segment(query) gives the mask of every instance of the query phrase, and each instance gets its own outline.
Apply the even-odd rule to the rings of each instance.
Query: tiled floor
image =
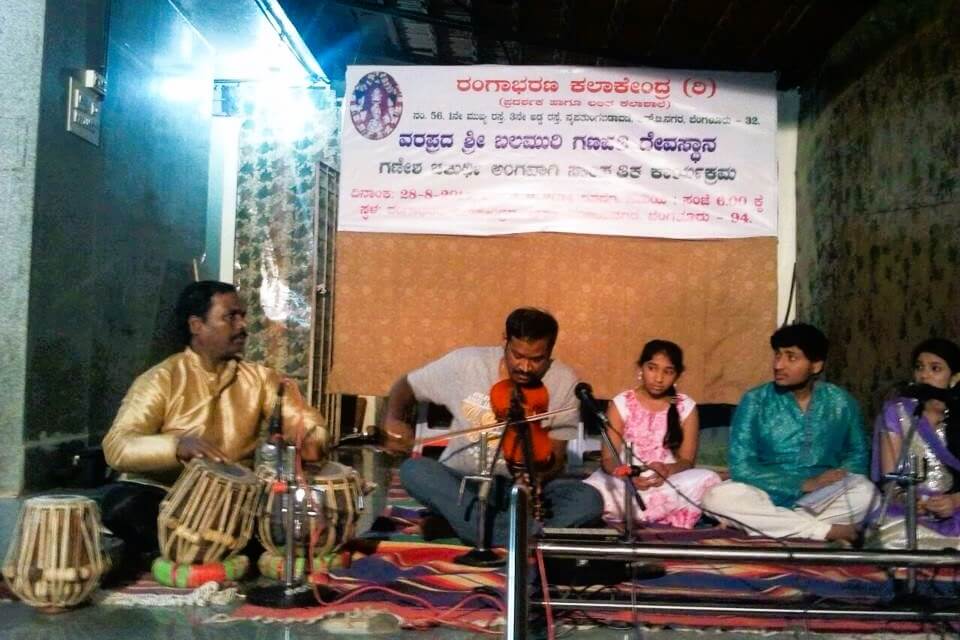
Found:
[[[255,622],[221,623],[208,622],[218,614],[230,609],[214,607],[124,607],[88,605],[61,614],[43,614],[17,602],[0,603],[0,639],[35,640],[170,640],[184,638],[228,638],[232,640],[289,640],[305,638],[319,639],[361,635],[367,636],[453,640],[487,636],[440,628],[427,631],[404,631],[382,616],[369,621],[344,619],[314,624],[271,624]],[[805,631],[799,621],[794,631],[778,633],[723,632],[715,631],[647,629],[634,632],[601,628],[565,630],[561,637],[579,640],[630,640],[637,637],[658,640],[690,640],[748,638],[780,640],[803,638],[820,638],[836,640],[858,637],[846,634],[816,634]],[[389,467],[384,458],[369,451],[345,451],[342,459],[379,484],[361,524],[366,528],[385,503],[385,488]],[[0,499],[0,549],[6,550],[13,531],[21,499]],[[875,639],[930,638],[941,636],[876,634],[862,637]]]

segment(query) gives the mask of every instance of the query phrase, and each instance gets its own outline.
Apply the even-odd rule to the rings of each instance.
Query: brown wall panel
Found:
[[[327,391],[384,396],[397,376],[459,346],[500,344],[505,316],[516,306],[531,305],[550,309],[561,325],[555,356],[572,365],[602,398],[634,385],[633,364],[645,340],[658,337],[674,340],[684,348],[688,366],[680,387],[699,402],[737,402],[742,391],[770,377],[768,336],[776,325],[776,239],[692,241],[560,234],[531,234],[491,237],[432,236],[340,232],[338,236],[335,299],[334,360]]]

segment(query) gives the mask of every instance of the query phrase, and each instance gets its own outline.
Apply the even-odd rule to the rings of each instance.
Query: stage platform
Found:
[[[44,615],[16,601],[0,602],[0,638],[38,638],[94,640],[172,638],[228,638],[235,639],[324,638],[351,635],[453,639],[502,636],[505,613],[505,569],[471,569],[452,562],[465,549],[450,539],[424,542],[418,528],[422,510],[403,493],[395,479],[395,461],[369,448],[342,449],[341,459],[378,485],[360,522],[361,537],[351,545],[350,566],[332,571],[326,585],[335,589],[343,600],[307,609],[280,612],[252,607],[229,591],[199,594],[161,587],[148,578],[99,591],[92,604],[60,614]],[[638,598],[652,602],[667,595],[686,594],[696,601],[795,603],[808,600],[821,603],[868,598],[882,606],[892,594],[892,578],[878,568],[789,567],[774,562],[747,567],[728,562],[675,563],[667,561],[661,571],[637,572]],[[642,637],[659,640],[705,638],[922,638],[957,637],[947,625],[935,624],[920,628],[880,622],[828,625],[805,619],[781,619],[774,624],[724,617],[683,615],[640,615]],[[605,566],[594,562],[591,567],[553,565],[559,581],[551,585],[552,597],[567,597],[586,590],[623,598],[625,583]],[[631,637],[628,617],[600,612],[556,613],[560,637],[581,640]],[[649,529],[642,532],[645,539],[723,547],[745,542],[738,534],[708,528],[685,532]],[[6,550],[21,500],[0,498],[0,549]],[[921,576],[920,585],[931,595],[955,594],[956,582],[941,571],[937,575]],[[178,600],[193,599],[193,604],[170,606]]]

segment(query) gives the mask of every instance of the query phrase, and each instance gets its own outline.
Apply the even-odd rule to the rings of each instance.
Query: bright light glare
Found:
[[[208,106],[212,98],[212,86],[209,81],[207,73],[199,73],[195,72],[176,75],[155,76],[150,81],[151,94],[171,102],[190,103],[196,102],[208,110]]]
[[[273,77],[257,83],[254,87],[253,99],[262,116],[266,116],[264,120],[279,141],[292,141],[304,135],[306,123],[319,118],[316,105],[310,99],[310,90],[291,86]]]
[[[219,52],[217,56],[217,72],[219,77],[253,81],[260,81],[268,79],[280,81],[288,85],[305,85],[309,79],[309,74],[303,67],[270,24],[265,19],[259,26],[254,40],[245,47]]]

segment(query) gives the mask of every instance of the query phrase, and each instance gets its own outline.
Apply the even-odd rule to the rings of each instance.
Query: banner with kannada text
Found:
[[[774,74],[629,68],[489,66],[348,66],[343,113],[339,229],[346,231],[478,235],[548,232],[677,238],[723,238],[777,235],[776,95]]]

